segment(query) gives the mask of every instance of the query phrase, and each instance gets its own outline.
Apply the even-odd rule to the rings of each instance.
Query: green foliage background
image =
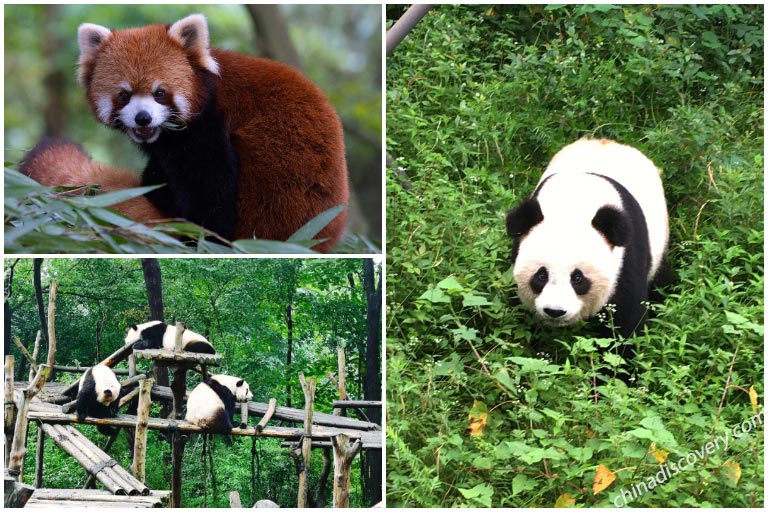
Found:
[[[399,170],[387,170],[387,424],[388,506],[439,506],[551,507],[573,499],[577,506],[613,506],[625,490],[660,471],[651,451],[664,449],[675,462],[762,410],[764,391],[763,322],[764,308],[763,111],[763,6],[712,5],[440,6],[432,9],[387,61],[387,149]],[[516,294],[510,268],[511,243],[504,233],[504,213],[532,191],[549,158],[561,147],[583,136],[608,137],[639,148],[662,169],[671,220],[670,260],[676,275],[646,332],[636,337],[638,378],[633,387],[599,378],[596,390],[589,382],[601,367],[618,364],[616,358],[597,356],[595,340],[579,337],[580,329],[546,329],[520,307],[510,305]],[[763,507],[764,429],[761,421],[750,432],[652,490],[630,500],[632,506]],[[595,495],[591,489],[599,463],[617,473],[616,483]],[[482,435],[469,436],[468,425],[480,417],[486,421]],[[388,25],[400,17],[403,6],[387,6]],[[760,399],[752,406],[747,390],[753,385]]]
[[[81,23],[90,22],[114,28],[125,28],[160,23],[171,23],[197,11],[208,17],[211,45],[255,55],[254,28],[245,6],[241,5],[112,5],[8,5],[4,10],[5,42],[4,161],[13,168],[45,133],[44,114],[50,99],[44,85],[51,80],[57,82],[63,91],[61,104],[57,105],[65,127],[65,135],[81,144],[94,160],[137,171],[144,167],[144,156],[124,134],[104,126],[95,119],[75,78],[78,54],[77,29]],[[349,234],[337,253],[380,253],[382,216],[381,139],[381,9],[379,5],[280,5],[305,74],[325,92],[343,120],[348,168],[356,200],[351,207]],[[98,210],[81,212],[82,203],[72,210],[72,203],[41,201],[34,196],[35,212],[48,220],[47,225],[34,227],[39,236],[25,239],[34,249],[6,242],[12,253],[175,252],[193,252],[156,234],[142,234]],[[59,245],[49,243],[52,218],[64,226],[84,234]],[[288,248],[245,246],[241,252],[304,252]],[[103,241],[105,231],[122,240],[119,250]],[[7,185],[6,201],[11,193],[16,202],[24,198],[16,187]],[[105,223],[114,223],[124,228],[110,231],[93,227]],[[203,248],[201,252],[226,253],[227,248]],[[29,212],[22,212],[21,220],[28,217]]]
[[[347,347],[347,383],[349,396],[363,397],[367,327],[365,293],[361,285],[362,259],[189,259],[169,258],[160,260],[166,321],[183,321],[187,327],[209,338],[224,359],[215,372],[243,377],[249,384],[256,401],[264,403],[275,397],[280,405],[286,405],[286,387],[290,385],[293,407],[303,408],[304,399],[297,373],[318,379],[315,411],[330,413],[338,393],[326,374],[337,373],[337,346]],[[46,259],[41,270],[46,304],[49,281],[59,281],[56,308],[57,364],[88,366],[103,359],[122,345],[127,327],[149,320],[145,283],[139,259],[59,259]],[[201,436],[192,436],[184,453],[183,502],[186,507],[228,507],[229,490],[238,490],[245,507],[259,499],[271,499],[285,507],[296,506],[298,480],[295,468],[279,440],[232,437],[233,447],[226,447],[214,436],[213,478],[204,466]],[[16,336],[31,350],[39,324],[32,283],[32,259],[5,259],[5,291],[12,336]],[[45,447],[44,487],[77,489],[85,483],[86,471],[50,441]],[[152,489],[168,489],[171,471],[169,445],[154,431],[149,432],[146,484]],[[35,428],[30,430],[23,482],[34,481]],[[284,310],[290,303],[294,322],[292,366],[286,366],[287,329]],[[352,469],[351,506],[362,506],[359,456]],[[125,467],[130,467],[132,455],[122,435],[109,453]],[[15,344],[9,348],[16,358],[17,380],[26,380],[28,369]],[[100,446],[105,439],[93,426],[78,426]],[[316,479],[322,468],[322,456],[315,450],[311,477]],[[59,373],[58,379],[74,380],[77,376]],[[190,391],[197,382],[196,375],[188,380]],[[97,349],[98,329],[101,328],[101,346]],[[159,417],[158,404],[151,414]],[[47,353],[43,343],[41,359]]]

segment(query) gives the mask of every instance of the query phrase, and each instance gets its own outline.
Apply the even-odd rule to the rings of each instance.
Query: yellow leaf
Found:
[[[558,497],[555,503],[554,508],[565,508],[570,507],[575,505],[576,501],[575,499],[571,497],[568,493],[564,493]]]
[[[734,461],[729,461],[724,463],[724,467],[728,469],[723,472],[725,477],[733,484],[737,484],[741,476],[741,469],[739,463]]]
[[[612,472],[609,468],[602,464],[600,464],[597,469],[594,480],[593,487],[593,494],[597,494],[601,492],[610,486],[614,482],[616,478],[616,474]]]
[[[750,400],[752,406],[753,412],[757,412],[758,408],[758,395],[754,387],[755,386],[750,386],[749,390],[749,394]]]
[[[478,419],[474,421],[470,422],[469,428],[470,430],[470,436],[482,436],[483,432],[486,425],[486,418],[481,418],[483,419]]]
[[[472,408],[469,413],[469,422],[470,436],[481,436],[486,425],[488,416],[487,407],[483,402],[475,401]]]
[[[656,448],[656,443],[655,441],[651,443],[651,445],[649,452],[656,460],[659,465],[665,462],[669,454],[669,452],[665,450]]]

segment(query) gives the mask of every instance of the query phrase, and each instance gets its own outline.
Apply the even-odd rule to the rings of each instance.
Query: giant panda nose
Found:
[[[553,318],[557,318],[561,317],[566,314],[566,311],[564,310],[559,309],[543,308],[544,312],[550,317]]]

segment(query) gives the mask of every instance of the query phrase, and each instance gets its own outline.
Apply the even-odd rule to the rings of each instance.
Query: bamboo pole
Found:
[[[5,420],[4,424],[5,444],[4,461],[5,467],[8,467],[10,453],[13,436],[14,424],[15,414],[14,416],[15,406],[13,399],[14,385],[14,377],[15,357],[9,354],[5,358],[5,364],[4,369],[5,373],[4,380],[5,384],[4,393],[4,404]]]
[[[352,444],[344,434],[340,434],[331,438],[334,451],[334,472],[333,495],[333,508],[349,508],[351,467],[353,459],[362,448],[361,440],[357,440]]]
[[[308,508],[308,495],[309,487],[308,482],[309,478],[310,462],[312,439],[312,423],[313,407],[316,384],[316,379],[312,379],[306,380],[303,373],[299,373],[299,378],[305,398],[305,407],[304,434],[301,447],[302,465],[299,475],[299,479],[298,508]]]
[[[34,379],[23,392],[23,399],[18,408],[17,415],[7,470],[16,481],[21,482],[21,475],[24,457],[27,451],[26,444],[29,417],[28,416],[31,399],[37,395],[42,388],[50,372],[50,368],[46,365],[40,365],[37,373]]]
[[[153,384],[153,379],[147,379],[140,383],[140,389],[137,413],[137,421],[134,442],[134,449],[132,469],[133,475],[142,482],[145,482],[146,451],[147,445],[148,421],[151,403],[150,391]]]

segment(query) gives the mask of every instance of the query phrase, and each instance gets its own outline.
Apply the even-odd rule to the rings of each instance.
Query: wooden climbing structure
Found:
[[[77,383],[68,386],[54,382],[47,383],[53,364],[53,356],[48,354],[48,364],[32,365],[37,371],[31,382],[13,382],[14,356],[5,356],[5,427],[6,441],[5,506],[10,507],[30,506],[113,507],[182,507],[181,483],[184,446],[190,433],[205,433],[201,427],[186,422],[183,418],[188,372],[207,372],[207,367],[220,364],[221,355],[187,353],[180,350],[182,328],[178,328],[176,350],[133,350],[130,345],[122,347],[101,362],[110,367],[130,358],[149,359],[154,365],[166,366],[173,377],[170,387],[159,386],[150,378],[135,371],[135,361],[129,361],[131,377],[125,382],[139,382],[139,387],[121,400],[121,404],[138,397],[137,414],[120,414],[112,418],[85,417],[81,422],[72,412],[71,393]],[[334,507],[349,507],[349,472],[352,459],[362,450],[382,450],[383,442],[381,427],[375,423],[313,411],[315,381],[300,375],[305,394],[305,410],[277,406],[275,398],[266,403],[250,402],[241,404],[241,422],[246,423],[248,418],[261,418],[257,425],[233,428],[230,435],[279,438],[287,443],[299,471],[299,507],[307,506],[306,495],[311,448],[333,447],[336,460],[334,466]],[[46,436],[77,460],[90,476],[86,488],[98,481],[105,489],[46,489],[43,485],[43,449]],[[147,434],[148,429],[168,432],[172,447],[172,471],[171,488],[167,490],[149,489],[144,482]],[[133,430],[134,452],[130,469],[121,467],[107,452],[122,428]],[[29,421],[38,424],[37,452],[35,459],[35,486],[21,481]],[[95,445],[76,428],[77,423],[118,427],[103,449]],[[168,418],[153,418],[148,415],[152,400],[173,404]],[[290,422],[303,427],[271,426],[270,421]],[[49,347],[55,347],[55,338],[49,326]],[[351,402],[339,405],[352,408],[359,405]]]

